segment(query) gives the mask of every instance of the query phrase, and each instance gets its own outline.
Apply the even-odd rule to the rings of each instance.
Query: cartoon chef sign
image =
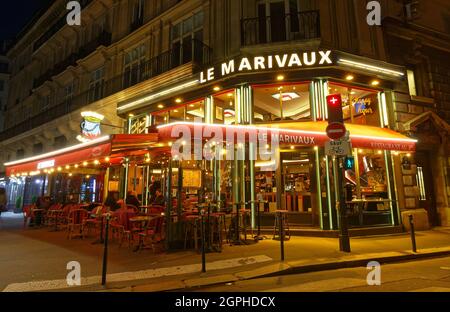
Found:
[[[85,112],[82,112],[81,115],[84,118],[80,124],[81,130],[81,135],[77,136],[78,140],[85,142],[97,138],[101,135],[101,127],[100,129],[101,122],[104,118],[104,116],[94,112],[89,111]]]

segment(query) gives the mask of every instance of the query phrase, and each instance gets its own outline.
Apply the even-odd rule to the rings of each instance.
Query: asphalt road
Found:
[[[202,288],[193,289],[192,291],[211,292],[248,292],[252,291],[263,292],[364,292],[450,292],[450,257],[441,258],[381,265],[381,285],[368,286],[367,281],[367,276],[370,271],[364,267],[334,270],[300,274],[254,279],[228,284]]]

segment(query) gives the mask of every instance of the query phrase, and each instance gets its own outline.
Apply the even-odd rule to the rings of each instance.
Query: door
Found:
[[[436,206],[435,196],[434,189],[434,185],[432,177],[432,171],[430,159],[432,154],[429,152],[417,152],[416,155],[417,172],[416,177],[417,185],[419,189],[419,206],[427,211],[430,225],[433,226],[438,226],[438,218]]]
[[[286,41],[286,20],[285,7],[284,2],[275,2],[270,4],[270,25],[271,41],[275,42]]]

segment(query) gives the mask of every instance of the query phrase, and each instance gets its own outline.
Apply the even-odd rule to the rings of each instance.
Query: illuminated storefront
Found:
[[[354,198],[361,202],[357,205],[350,205],[349,219],[351,227],[396,226],[401,224],[400,209],[396,193],[395,160],[410,157],[417,141],[390,130],[390,117],[392,100],[388,90],[392,82],[404,78],[401,69],[380,67],[355,61],[331,51],[315,52],[243,58],[224,62],[201,72],[197,81],[190,80],[143,97],[139,100],[118,104],[118,114],[133,113],[129,118],[129,133],[145,133],[155,131],[159,132],[159,143],[166,147],[165,162],[175,168],[171,194],[175,199],[180,191],[200,202],[205,196],[218,202],[219,209],[232,210],[237,203],[251,211],[252,226],[256,226],[256,212],[259,208],[263,215],[263,225],[273,225],[273,216],[276,209],[288,210],[290,223],[295,226],[312,226],[335,231],[339,227],[336,208],[337,171],[335,159],[324,154],[325,132],[327,115],[325,100],[326,95],[337,93],[342,95],[345,124],[350,132],[355,160],[354,169],[345,171],[345,181],[352,185]],[[182,160],[171,157],[170,148],[178,138],[170,132],[178,126],[196,127],[200,124],[205,129],[221,128],[224,134],[230,129],[268,131],[276,128],[279,147],[273,155],[279,166],[274,165],[272,160],[258,158],[242,160],[228,160],[227,153],[239,153],[239,148],[247,155],[260,147],[248,138],[242,145],[223,139],[223,160]],[[211,133],[201,139],[202,148],[213,138]],[[186,143],[194,154],[194,140]],[[142,168],[138,176],[145,175],[146,169]],[[355,82],[355,76],[364,82]],[[271,150],[270,141],[266,149]]]

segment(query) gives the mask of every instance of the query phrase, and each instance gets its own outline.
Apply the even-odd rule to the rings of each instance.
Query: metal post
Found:
[[[284,256],[284,231],[283,224],[284,222],[283,215],[280,211],[279,214],[279,223],[280,221],[279,228],[280,245],[281,251],[281,261],[284,261],[285,257]]]
[[[415,254],[417,252],[416,243],[415,235],[415,231],[414,224],[413,215],[409,215],[410,232],[412,245],[412,250]]]
[[[351,252],[350,246],[350,242],[348,230],[348,221],[346,213],[346,207],[345,198],[343,190],[344,189],[343,180],[343,170],[344,172],[343,163],[343,158],[339,156],[338,161],[338,176],[339,198],[339,208],[340,226],[339,239],[340,251],[347,252]]]
[[[239,229],[240,225],[240,203],[236,203],[236,223],[235,234],[235,238],[236,242],[239,242],[240,240],[240,233]]]
[[[202,210],[201,213],[201,229],[202,247],[202,271],[203,273],[206,272],[206,250],[205,245],[206,241],[205,236],[205,223],[204,214],[204,210]]]
[[[105,235],[104,246],[103,263],[102,276],[102,285],[103,287],[106,283],[107,263],[108,248],[109,230],[109,226],[110,216],[111,215],[107,214],[106,219],[106,226],[105,231],[106,231]]]

